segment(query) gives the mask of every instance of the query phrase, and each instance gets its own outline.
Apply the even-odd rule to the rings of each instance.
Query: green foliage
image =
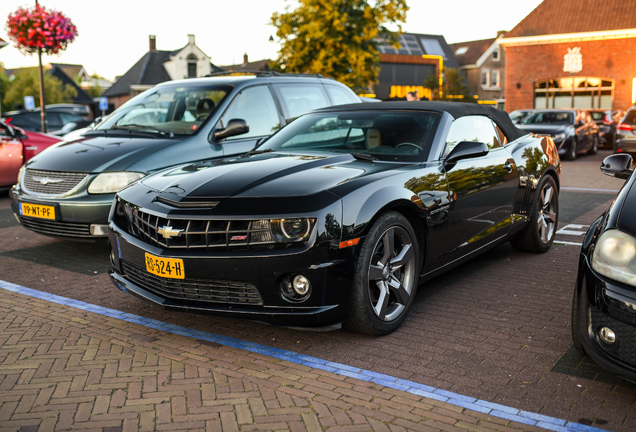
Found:
[[[22,71],[15,75],[14,79],[8,83],[7,89],[3,96],[3,110],[12,110],[23,104],[23,97],[29,95],[34,97],[37,106],[39,106],[40,97],[38,68],[31,68]],[[71,103],[77,94],[76,89],[70,86],[64,84],[57,78],[45,72],[44,74],[45,100],[45,104],[66,103]]]
[[[464,77],[459,70],[452,68],[444,68],[443,72],[444,78],[442,90],[442,96],[440,97],[439,92],[440,88],[439,83],[439,77],[434,73],[429,75],[424,81],[424,87],[432,90],[432,100],[464,102],[476,102],[469,87]]]
[[[380,67],[379,53],[377,49],[377,38],[382,38],[393,44],[397,44],[397,33],[389,31],[384,25],[395,23],[401,32],[400,23],[405,22],[407,9],[406,0],[377,0],[370,2],[366,0],[300,0],[298,8],[292,11],[287,8],[284,14],[273,13],[270,23],[277,29],[276,34],[283,42],[278,59],[269,65],[275,70],[296,73],[315,73],[334,78],[356,90],[366,89],[371,82],[376,82]]]

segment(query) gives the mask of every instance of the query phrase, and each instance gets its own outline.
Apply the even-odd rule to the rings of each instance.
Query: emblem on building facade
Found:
[[[564,55],[564,62],[563,71],[571,73],[579,73],[582,69],[582,55],[580,52],[580,47],[575,47],[571,49],[568,47],[568,53]]]

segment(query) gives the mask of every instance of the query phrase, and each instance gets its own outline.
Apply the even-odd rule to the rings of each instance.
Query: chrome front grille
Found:
[[[261,221],[237,220],[205,220],[169,219],[156,216],[135,209],[132,216],[133,222],[133,235],[150,244],[168,249],[215,249],[219,248],[244,249],[270,249],[287,246],[275,241],[268,227],[264,228]],[[165,232],[166,227],[170,227],[169,231],[179,233],[167,239],[160,231]]]
[[[89,175],[85,173],[75,173],[37,170],[27,169],[25,173],[22,185],[27,191],[40,194],[59,195],[66,193],[72,190]]]
[[[258,306],[263,305],[263,300],[257,288],[253,284],[233,281],[221,281],[198,279],[188,279],[186,270],[186,279],[167,279],[150,274],[144,269],[122,259],[122,273],[124,278],[144,289],[164,298],[179,300],[187,300],[236,305],[249,305]]]

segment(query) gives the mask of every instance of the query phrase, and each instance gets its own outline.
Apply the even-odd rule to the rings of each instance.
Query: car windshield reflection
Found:
[[[122,129],[142,131],[172,135],[193,135],[205,121],[209,118],[232,88],[228,86],[194,86],[162,87],[150,92],[146,92],[132,99],[121,107],[98,126],[96,130],[111,130]]]
[[[403,161],[426,160],[440,120],[440,115],[436,113],[416,112],[360,111],[362,112],[318,113],[301,116],[272,137],[256,150],[260,152],[265,150],[278,151],[318,151],[337,152],[354,154],[360,159],[359,155],[370,155],[369,160],[377,159],[382,160]]]

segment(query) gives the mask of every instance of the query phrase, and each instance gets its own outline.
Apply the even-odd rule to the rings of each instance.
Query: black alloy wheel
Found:
[[[542,253],[550,249],[555,236],[558,219],[558,192],[555,181],[550,175],[543,175],[535,193],[533,204],[529,217],[528,225],[522,230],[518,236],[511,240],[511,244],[515,249],[520,251]]]
[[[569,160],[575,160],[577,156],[578,143],[578,139],[575,137],[571,140],[571,144],[567,154],[565,155],[564,159]]]
[[[350,330],[373,335],[384,335],[393,331],[402,324],[412,305],[417,288],[420,266],[418,242],[412,226],[404,216],[396,212],[389,212],[384,214],[373,224],[361,248],[356,262],[350,309],[344,323]]]
[[[576,350],[581,354],[585,354],[580,338],[579,334],[578,325],[578,296],[576,282],[573,297],[572,308],[571,329],[573,344]]]
[[[594,134],[593,138],[593,142],[592,147],[588,150],[588,154],[590,155],[594,155],[597,154],[599,147],[599,139],[598,134]]]

